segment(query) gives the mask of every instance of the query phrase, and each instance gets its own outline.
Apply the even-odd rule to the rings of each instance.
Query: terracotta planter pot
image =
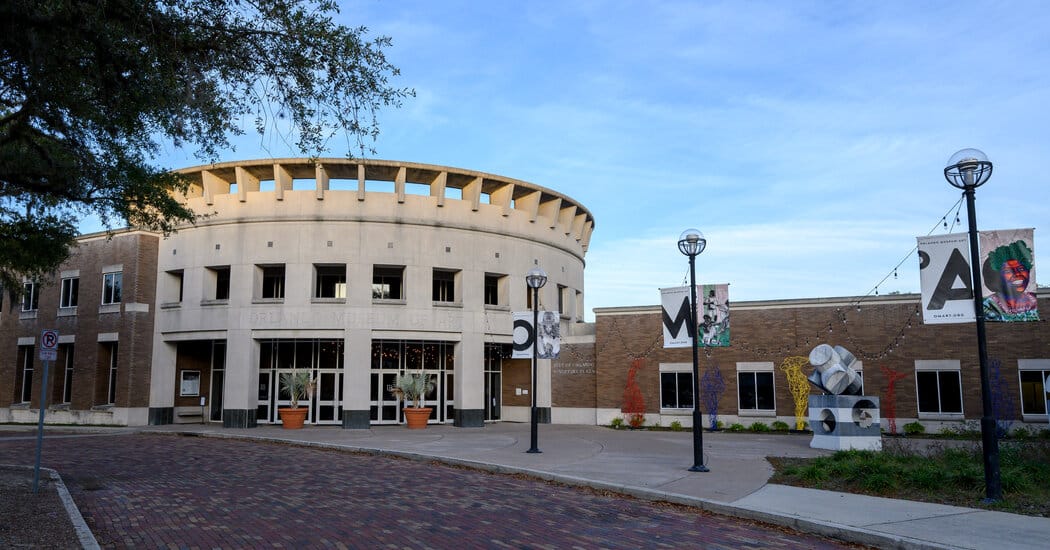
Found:
[[[426,427],[433,408],[427,407],[418,408],[410,407],[405,407],[404,410],[408,429],[422,429]]]
[[[278,412],[284,429],[299,429],[303,427],[308,410],[306,407],[300,407],[296,408],[279,408]]]

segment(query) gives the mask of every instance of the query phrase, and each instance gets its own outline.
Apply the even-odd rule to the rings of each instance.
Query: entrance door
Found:
[[[317,384],[312,409],[313,417],[318,424],[330,424],[341,423],[342,411],[342,374],[335,371],[328,372],[322,371],[317,374]]]

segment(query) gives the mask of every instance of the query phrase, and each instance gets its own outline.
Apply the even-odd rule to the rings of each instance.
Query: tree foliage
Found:
[[[339,7],[331,0],[6,0],[0,3],[0,266],[0,282],[8,288],[20,286],[21,277],[43,277],[66,258],[76,235],[76,221],[84,215],[96,215],[107,228],[126,225],[167,232],[195,217],[169,193],[188,184],[155,162],[163,147],[190,148],[203,162],[216,160],[219,152],[231,148],[230,137],[244,133],[244,125],[259,133],[276,132],[306,155],[320,155],[336,136],[346,136],[345,152],[370,150],[379,131],[376,113],[384,106],[398,107],[413,90],[393,87],[388,80],[399,72],[383,55],[391,40],[387,37],[367,38],[367,28],[348,28],[333,21]]]

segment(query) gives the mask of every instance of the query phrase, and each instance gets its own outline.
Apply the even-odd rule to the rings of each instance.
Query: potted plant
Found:
[[[425,429],[433,408],[421,406],[423,397],[435,387],[430,374],[420,374],[407,374],[398,376],[396,382],[390,391],[398,400],[404,400],[406,404],[404,410],[408,429]],[[410,402],[414,406],[407,406]]]
[[[312,396],[315,385],[315,381],[311,379],[308,372],[299,372],[293,368],[292,373],[283,373],[280,377],[280,384],[281,390],[289,394],[291,407],[282,407],[278,409],[279,416],[282,422],[282,427],[286,429],[299,429],[303,427],[308,411],[308,407],[299,407],[299,400],[305,397],[308,401],[312,401]]]

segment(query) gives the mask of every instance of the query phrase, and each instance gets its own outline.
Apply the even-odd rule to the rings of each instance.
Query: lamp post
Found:
[[[962,190],[966,200],[974,303],[978,345],[983,414],[981,419],[982,449],[985,476],[986,502],[998,501],[1002,499],[999,460],[998,440],[996,433],[996,423],[994,419],[988,363],[982,293],[981,265],[979,253],[975,211],[975,189],[989,180],[994,166],[980,150],[968,148],[956,152],[949,160],[944,170],[945,177],[951,185]]]
[[[702,416],[699,403],[700,396],[699,387],[699,370],[697,308],[697,303],[695,273],[695,259],[706,247],[706,240],[699,230],[690,228],[683,232],[678,241],[679,250],[689,258],[690,274],[690,330],[692,345],[693,395],[694,404],[693,411],[693,465],[688,471],[701,472],[710,471],[704,464],[703,456],[702,427]]]
[[[546,272],[538,266],[529,270],[526,276],[526,283],[532,291],[533,325],[532,381],[531,391],[532,395],[531,406],[531,445],[526,453],[542,453],[538,448],[538,420],[537,397],[537,363],[539,340],[538,309],[538,292],[546,283],[548,278]]]

